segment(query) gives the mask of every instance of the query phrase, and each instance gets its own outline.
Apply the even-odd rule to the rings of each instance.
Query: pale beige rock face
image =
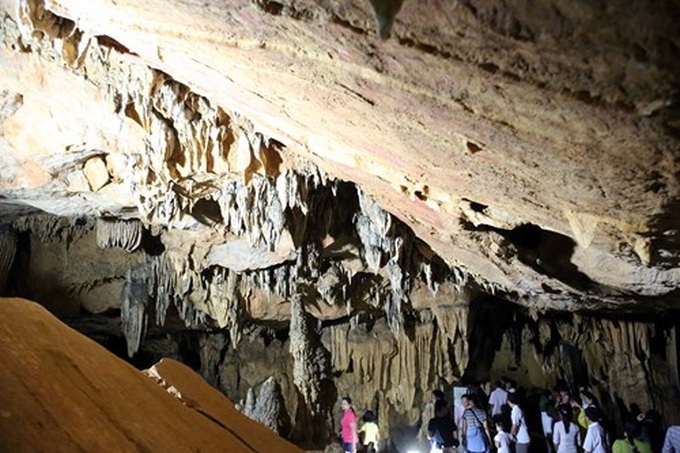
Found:
[[[677,140],[665,130],[678,73],[662,42],[678,39],[662,32],[670,27],[662,5],[650,11],[658,30],[642,31],[627,18],[632,7],[623,2],[606,12],[618,21],[600,27],[597,7],[571,8],[557,1],[540,6],[546,14],[541,20],[518,5],[506,4],[496,18],[491,7],[468,2],[436,6],[407,3],[397,20],[393,39],[379,43],[372,35],[370,13],[362,1],[346,4],[283,3],[277,15],[244,1],[221,7],[189,4],[167,9],[162,3],[53,1],[45,4],[25,1],[17,17],[13,1],[5,0],[3,8],[19,21],[24,37],[37,28],[54,40],[52,62],[31,52],[26,56],[4,48],[3,78],[6,92],[5,151],[14,176],[2,179],[6,189],[36,190],[21,200],[46,210],[45,196],[62,198],[51,212],[77,211],[67,203],[76,193],[88,201],[79,210],[121,212],[132,201],[152,225],[173,223],[172,217],[153,215],[168,183],[180,184],[189,200],[204,196],[199,184],[225,172],[241,174],[247,182],[253,173],[276,174],[279,165],[296,166],[296,155],[315,163],[329,175],[355,181],[389,211],[404,221],[448,262],[505,291],[517,293],[519,302],[539,296],[538,307],[570,309],[570,297],[618,305],[617,288],[624,290],[649,285],[648,267],[664,282],[678,282],[676,233],[678,181]],[[589,291],[564,283],[539,256],[500,258],[487,229],[510,230],[527,222],[574,240],[579,257],[589,257],[578,265],[598,289]],[[232,133],[192,123],[170,90],[160,89],[155,101],[148,98],[148,82],[157,84],[169,77],[180,82],[232,115],[249,119]],[[87,192],[71,164],[85,160],[90,190],[97,192],[109,179],[97,158],[86,159],[95,149],[106,154],[140,156],[161,179],[133,170],[116,174],[123,187],[135,187],[134,196],[103,199]],[[634,268],[615,281],[597,271],[596,262],[603,260]],[[251,133],[276,139],[291,153],[282,158],[252,141]],[[108,36],[129,50],[122,54],[94,39],[90,36]],[[178,128],[175,132],[147,110],[149,101]],[[632,57],[625,46],[638,42],[650,43]],[[71,18],[75,23],[61,29],[51,17]],[[73,73],[53,62],[57,58],[84,71]],[[67,179],[66,193],[60,192],[57,174]],[[146,65],[165,71],[166,77],[145,70]],[[559,296],[544,292],[548,284]],[[196,112],[208,112],[197,102]],[[30,133],[39,123],[41,134]]]
[[[649,285],[649,267],[664,282],[678,283],[676,232],[678,185],[678,142],[669,132],[677,65],[664,46],[675,39],[665,10],[673,5],[659,5],[648,12],[657,29],[644,31],[628,18],[632,7],[623,1],[606,12],[614,22],[599,23],[599,6],[576,8],[554,1],[539,6],[545,15],[530,14],[520,5],[508,4],[498,8],[467,2],[431,5],[408,2],[398,16],[392,39],[381,43],[373,37],[371,13],[362,1],[347,4],[283,3],[276,15],[244,0],[227,6],[188,4],[168,9],[163,3],[53,1],[43,7],[40,1],[23,2],[19,17],[13,1],[5,0],[3,8],[20,23],[25,38],[36,28],[55,41],[49,59],[30,53],[20,55],[5,47],[2,78],[4,83],[6,161],[12,163],[1,183],[8,190],[35,190],[20,202],[49,210],[45,197],[61,199],[51,210],[57,214],[78,211],[67,202],[75,195],[86,198],[79,211],[119,211],[136,206],[151,224],[173,224],[174,218],[153,214],[169,183],[181,185],[184,195],[194,200],[206,194],[200,185],[220,174],[241,174],[246,182],[256,173],[275,175],[281,166],[294,167],[302,156],[332,176],[356,182],[390,212],[400,218],[448,262],[505,291],[517,293],[519,302],[538,297],[538,307],[571,309],[570,298],[613,305],[622,303],[616,292]],[[529,223],[574,241],[581,260],[578,265],[598,289],[590,291],[563,284],[541,257],[501,258],[487,229],[507,230]],[[204,115],[217,105],[239,125],[229,133],[192,122],[169,89],[160,88],[154,102],[147,88],[171,78],[209,99],[211,107],[193,107]],[[87,159],[97,149],[109,164],[120,155],[136,156],[127,172],[119,169],[112,180],[135,190],[131,197],[108,191],[105,200],[85,190],[72,164],[85,161],[90,189],[95,192],[109,181],[98,160]],[[601,259],[630,269],[616,281],[596,269]],[[253,142],[269,136],[285,146],[284,158]],[[147,112],[149,101],[177,128]],[[107,36],[125,47],[112,47],[90,36]],[[51,17],[74,19],[76,23],[59,28]],[[57,58],[80,70],[74,73],[53,62]],[[159,178],[138,172],[147,164]],[[147,65],[165,72],[163,76],[144,69]],[[59,174],[66,182],[65,192],[59,190]],[[544,292],[547,284],[559,295]],[[627,46],[641,46],[631,55]],[[32,133],[38,123],[42,133]]]
[[[105,163],[100,157],[94,157],[85,162],[83,170],[89,184],[91,191],[95,192],[99,190],[109,182],[110,177]]]

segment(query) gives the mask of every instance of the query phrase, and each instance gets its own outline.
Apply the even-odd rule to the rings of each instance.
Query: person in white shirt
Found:
[[[680,425],[673,425],[675,426],[670,426],[667,430],[663,446],[662,453],[680,453]]]
[[[553,440],[557,453],[577,453],[581,442],[580,435],[580,427],[572,422],[573,412],[570,405],[560,405],[559,410],[561,421],[556,423],[553,428]]]
[[[604,417],[601,411],[595,407],[590,407],[584,411],[588,422],[587,432],[583,444],[584,453],[608,453],[609,449],[609,441],[605,430],[600,424]]]
[[[504,384],[500,381],[495,383],[495,389],[491,393],[489,397],[489,405],[491,409],[491,413],[492,417],[495,415],[502,413],[502,406],[507,403],[508,393],[504,388]]]
[[[515,392],[508,395],[508,403],[511,408],[511,419],[512,425],[511,430],[511,434],[514,438],[516,442],[515,451],[517,453],[528,453],[530,442],[530,438],[526,424],[523,411],[518,404],[519,398]]]
[[[501,414],[497,414],[492,417],[492,419],[496,427],[497,433],[494,437],[494,443],[497,449],[497,453],[511,453],[511,439],[505,422],[505,418]]]

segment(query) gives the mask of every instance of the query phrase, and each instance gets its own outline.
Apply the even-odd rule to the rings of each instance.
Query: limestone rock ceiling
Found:
[[[356,273],[375,274],[378,289],[364,292],[366,301],[387,287],[386,312],[390,323],[399,318],[402,303],[418,305],[418,288],[488,291],[541,310],[657,310],[673,307],[680,278],[680,145],[678,4],[674,2],[595,1],[404,1],[388,40],[377,39],[369,1],[136,1],[2,0],[0,63],[0,207],[5,224],[40,210],[59,215],[102,218],[97,237],[101,244],[134,249],[140,225],[103,225],[107,222],[138,219],[163,241],[168,252],[130,274],[126,303],[134,305],[159,268],[170,265],[180,277],[168,289],[177,290],[224,325],[237,323],[239,315],[227,306],[211,307],[209,287],[195,293],[202,271],[234,289],[248,279],[251,288],[269,288],[284,300],[296,291],[281,289],[282,274],[301,276],[301,268],[330,257],[337,265],[304,274],[303,281],[331,299],[352,288]],[[129,318],[130,336],[140,329]]]

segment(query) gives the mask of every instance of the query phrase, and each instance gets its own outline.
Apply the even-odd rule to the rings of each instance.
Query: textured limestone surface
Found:
[[[326,178],[355,182],[385,210],[402,221],[442,259],[527,305],[566,310],[612,308],[630,304],[641,310],[672,306],[680,275],[678,257],[678,59],[677,3],[668,1],[642,7],[636,2],[620,1],[606,3],[545,1],[529,7],[521,2],[405,2],[396,19],[390,40],[376,38],[369,2],[255,2],[245,1],[204,5],[197,2],[139,2],[4,0],[2,67],[3,212],[17,216],[32,207],[61,215],[86,214],[140,219],[150,226],[186,230],[197,221],[219,231],[221,225],[271,247],[285,228],[277,219],[252,216],[239,226],[227,221],[225,190],[233,179],[249,184],[255,178],[279,179],[284,172],[319,172]],[[237,247],[214,240],[208,262],[239,267],[221,256]],[[286,250],[253,259],[267,265],[291,255]],[[206,200],[218,201],[220,212]]]

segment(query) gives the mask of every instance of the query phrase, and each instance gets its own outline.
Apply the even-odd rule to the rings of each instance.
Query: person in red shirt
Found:
[[[358,438],[357,423],[357,418],[353,408],[351,398],[345,396],[341,401],[341,406],[343,413],[341,420],[341,434],[343,445],[343,451],[347,453],[356,453],[357,451]]]

